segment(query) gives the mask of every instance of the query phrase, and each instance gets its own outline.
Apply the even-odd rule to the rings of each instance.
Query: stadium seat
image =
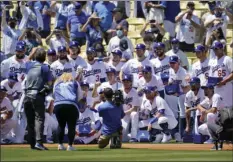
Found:
[[[227,45],[227,55],[231,57],[233,57],[233,49],[229,46],[231,45]]]
[[[131,38],[141,38],[140,31],[129,31],[128,33],[128,37]]]
[[[136,30],[141,31],[143,27],[143,25],[136,25]]]
[[[227,29],[227,38],[232,38],[232,33],[233,35],[232,29]]]
[[[129,31],[135,31],[136,27],[135,25],[129,25]]]
[[[145,19],[141,18],[128,18],[127,20],[130,25],[141,25],[145,23]]]
[[[144,43],[143,38],[138,38],[140,39],[136,39],[136,44],[140,43]]]

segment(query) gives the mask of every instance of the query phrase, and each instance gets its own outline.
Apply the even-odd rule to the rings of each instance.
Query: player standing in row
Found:
[[[96,53],[94,49],[95,48],[89,47],[86,52],[87,56],[87,67],[84,67],[82,72],[83,80],[91,84],[90,85],[92,88],[93,86],[96,82],[100,82],[102,83],[106,81],[106,67],[104,63],[105,62],[95,60],[95,55]]]
[[[61,46],[59,47],[58,48],[58,53],[57,51],[58,58],[59,59],[55,61],[55,62],[51,64],[51,68],[52,74],[54,78],[55,79],[56,79],[60,76],[65,72],[70,73],[72,73],[72,76],[75,77],[76,77],[76,73],[73,65],[69,60],[67,56],[67,50],[65,46]]]
[[[132,74],[133,76],[133,87],[137,88],[139,85],[139,80],[142,76],[142,67],[146,65],[149,66],[153,67],[152,63],[150,61],[145,55],[146,46],[143,44],[137,44],[135,49],[136,49],[137,58],[132,59],[130,60],[126,63],[124,65],[122,68],[122,74]],[[153,74],[154,72],[152,68]]]
[[[125,115],[123,119],[122,118],[123,136],[123,141],[132,142],[137,142],[136,136],[137,138],[138,124],[138,113],[137,113],[140,107],[141,103],[139,99],[140,98],[138,95],[137,90],[132,87],[133,83],[133,80],[132,75],[123,75],[122,79],[123,87],[123,92],[124,102],[123,107]],[[129,132],[129,127],[131,123],[130,140],[130,141],[128,140],[129,136],[128,134]]]
[[[224,47],[222,43],[220,42],[215,42],[213,46],[212,47],[214,50],[216,57],[212,59],[211,59],[209,63],[210,67],[209,77],[215,77],[219,78],[224,79],[230,75],[233,71],[233,67],[232,60],[233,59],[226,55],[225,55],[224,51]],[[233,94],[232,89],[232,83],[230,82],[228,82],[224,85],[215,87],[215,92],[221,96],[222,97],[226,107],[230,108],[233,106],[232,101]]]

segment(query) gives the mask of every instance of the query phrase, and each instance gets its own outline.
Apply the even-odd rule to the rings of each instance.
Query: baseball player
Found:
[[[2,81],[1,82],[1,86],[5,88],[7,90],[7,94],[8,100],[9,98],[12,103],[15,99],[16,100],[18,101],[19,97],[22,92],[21,82],[18,82],[17,74],[15,73],[9,73],[8,79],[6,79]],[[13,102],[14,107],[16,107],[17,103],[16,101],[15,106]]]
[[[199,134],[197,130],[197,128],[199,124],[199,119],[201,114],[199,110],[197,110],[197,105],[198,105],[203,101],[205,97],[204,91],[205,90],[201,89],[201,82],[199,78],[197,77],[193,77],[189,83],[190,83],[191,90],[187,92],[187,93],[185,97],[186,116],[186,127],[185,131],[188,132],[190,132],[191,128],[190,130],[191,111],[196,111],[195,124],[195,134]]]
[[[209,64],[209,60],[206,55],[205,48],[203,45],[197,45],[195,48],[196,57],[198,58],[198,61],[193,64],[192,66],[191,73],[191,77],[198,77],[200,79],[201,83],[200,82],[201,86],[202,86],[206,85],[209,74],[210,67]]]
[[[69,60],[73,63],[75,70],[76,72],[77,70],[78,67],[82,68],[87,66],[87,62],[80,56],[79,55],[81,52],[80,47],[77,41],[71,41],[69,45],[69,55],[67,56]]]
[[[117,73],[115,69],[111,67],[109,68],[107,68],[106,71],[108,81],[101,84],[101,87],[107,88],[106,87],[110,88],[114,91],[120,89],[122,89],[122,85],[121,83],[117,81]]]
[[[188,70],[189,65],[188,60],[186,55],[183,51],[179,49],[179,40],[175,38],[174,37],[171,41],[171,43],[172,49],[167,52],[166,53],[167,56],[177,55],[180,59],[180,63],[183,68],[187,70]]]
[[[58,48],[58,53],[57,51],[58,59],[59,60],[57,60],[51,64],[51,68],[52,74],[54,78],[55,79],[62,75],[64,71],[65,72],[72,73],[73,77],[76,77],[76,73],[74,68],[71,62],[68,60],[67,55],[67,51],[65,46],[61,46],[59,47]]]
[[[133,76],[133,87],[136,88],[137,88],[139,84],[139,80],[142,76],[142,67],[146,65],[149,66],[153,67],[152,63],[150,61],[145,55],[146,46],[143,44],[137,44],[135,49],[136,49],[137,58],[135,58],[130,60],[126,63],[124,65],[122,68],[122,74],[132,74]],[[152,70],[153,72],[153,69]]]
[[[115,49],[110,53],[112,53],[112,57],[110,57],[110,59],[108,63],[106,65],[107,68],[111,67],[116,69],[116,75],[119,76],[119,72],[120,74],[121,69],[125,63],[125,62],[120,61],[122,60],[122,53],[120,49]]]
[[[171,140],[171,137],[170,130],[175,128],[178,122],[175,118],[173,113],[164,99],[160,97],[156,87],[145,87],[144,91],[146,98],[144,98],[140,109],[139,114],[140,119],[145,119],[138,122],[140,123],[138,124],[139,128],[148,127],[147,131],[148,130],[151,134],[152,128],[155,129],[161,130],[163,134],[162,143],[165,143]]]
[[[131,75],[123,75],[122,79],[123,87],[123,91],[124,103],[123,107],[125,115],[123,119],[121,120],[122,122],[123,132],[123,141],[131,142],[137,142],[136,136],[137,138],[138,124],[138,115],[137,111],[138,111],[141,104],[139,98],[138,94],[136,89],[132,88],[133,79]],[[130,141],[129,141],[128,137],[129,129],[130,122],[131,124],[131,126]]]
[[[102,126],[102,124],[100,121],[98,113],[95,109],[91,109],[87,107],[86,100],[84,99],[82,100],[85,102],[79,105],[80,114],[79,118],[77,122],[76,129],[76,134],[74,143],[77,144],[88,144],[99,138],[100,134],[101,136],[101,132],[100,130]]]
[[[219,110],[225,107],[225,103],[223,99],[219,94],[215,93],[214,86],[214,84],[206,83],[208,84],[204,87],[207,94],[206,98],[197,106],[197,109],[201,112],[200,121],[202,124],[198,128],[198,132],[203,135],[208,135],[210,136],[210,140],[208,140],[208,142],[209,144],[212,138],[209,133],[207,125],[209,123],[215,123],[218,117],[218,110]],[[221,150],[221,147],[220,148]]]
[[[16,121],[12,119],[11,119],[13,115],[13,108],[11,104],[11,102],[6,96],[6,92],[7,90],[3,87],[1,87],[0,92],[0,111],[1,119],[0,117],[1,129],[1,143],[4,143],[4,139],[6,138],[8,133],[16,126]]]
[[[212,47],[214,50],[216,57],[210,60],[209,63],[210,66],[209,77],[216,77],[221,79],[225,79],[227,77],[232,73],[233,69],[232,58],[228,57],[230,56],[225,55],[223,45],[221,42],[215,42],[213,46]],[[230,82],[228,82],[224,85],[215,87],[215,92],[221,96],[222,97],[226,107],[231,107],[233,106],[232,101],[233,94],[232,89],[232,83]]]
[[[150,60],[153,66],[154,71],[155,75],[158,75],[156,76],[160,77],[161,73],[168,73],[169,71],[170,66],[169,61],[169,56],[166,56],[165,53],[165,44],[161,42],[159,42],[154,45],[155,52],[156,50],[157,57],[154,59]]]
[[[180,135],[183,136],[183,130],[185,126],[185,107],[184,103],[185,99],[185,95],[189,90],[190,88],[188,83],[185,79],[187,75],[187,71],[182,67],[180,65],[180,61],[178,56],[170,56],[169,58],[169,62],[171,67],[169,70],[169,84],[178,84],[179,88],[178,98],[179,114],[180,115],[179,130]],[[174,105],[176,108],[177,104],[177,101],[176,101],[172,104],[173,103],[169,103],[169,105]]]
[[[83,81],[85,81],[91,84],[90,86],[93,87],[93,86],[96,82],[100,82],[102,83],[106,81],[106,68],[105,64],[101,61],[99,61],[95,60],[95,50],[92,48],[88,48],[86,54],[87,54],[87,58],[88,64],[87,62],[87,67],[84,67],[82,73],[83,77]]]
[[[10,72],[13,73],[17,73],[19,76],[21,80],[23,80],[25,75],[26,67],[25,62],[26,64],[27,58],[25,55],[25,53],[26,47],[19,42],[16,46],[15,55],[5,60],[1,63],[1,78],[6,78],[8,77]]]
[[[48,63],[46,64],[50,65],[57,60],[57,58],[56,51],[53,49],[48,49],[47,52],[47,61],[44,63]]]

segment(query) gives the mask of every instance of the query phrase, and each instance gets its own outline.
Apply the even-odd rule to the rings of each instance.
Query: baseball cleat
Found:
[[[154,139],[153,143],[161,143],[161,142],[163,138],[163,134],[159,133],[161,134],[157,134],[155,140]]]
[[[59,144],[58,146],[58,150],[66,150],[66,149],[63,144]]]
[[[46,143],[51,144],[55,143],[51,140],[49,139],[48,139],[47,138]]]
[[[74,147],[69,145],[68,144],[67,151],[75,151],[77,149]]]
[[[40,150],[48,150],[48,147],[47,149],[44,145],[43,147],[43,144],[36,143],[35,148],[35,149]]]
[[[218,144],[218,150],[221,151],[222,149],[222,145],[220,144]],[[217,150],[215,145],[209,150]]]
[[[175,133],[174,135],[176,143],[177,142],[183,142],[181,138],[181,137],[180,133]]]
[[[135,138],[132,138],[128,141],[131,143],[135,143],[139,141]]]
[[[169,135],[163,134],[163,138],[161,142],[164,143],[165,143],[169,142],[172,138],[170,134]]]

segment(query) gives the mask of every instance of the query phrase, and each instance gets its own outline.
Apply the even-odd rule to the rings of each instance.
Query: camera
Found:
[[[118,106],[122,105],[123,103],[124,105],[124,100],[122,91],[120,90],[115,90],[113,96],[113,103]]]
[[[157,21],[155,20],[150,20],[150,23],[155,23]]]

